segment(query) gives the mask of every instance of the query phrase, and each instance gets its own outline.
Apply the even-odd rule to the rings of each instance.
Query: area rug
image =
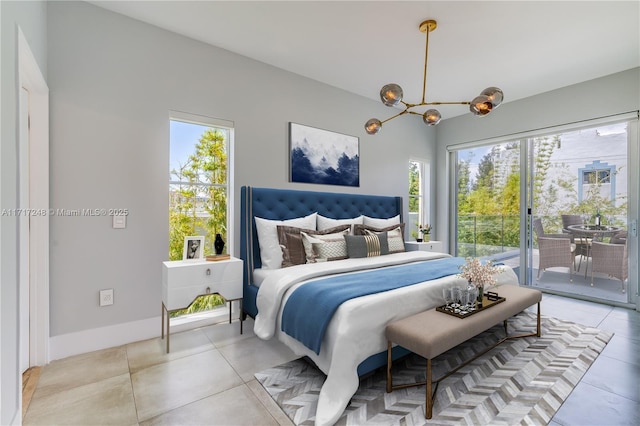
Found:
[[[386,372],[383,368],[361,379],[359,388],[337,423],[341,425],[383,424],[388,425],[481,425],[548,424],[556,412],[612,337],[613,333],[549,317],[542,317],[542,336],[508,340],[465,366],[441,382],[437,390],[432,419],[424,419],[425,387],[421,386],[386,392]],[[257,379],[295,425],[313,425],[318,396],[326,376],[310,362],[303,358],[254,374]],[[437,357],[433,363],[433,377],[437,378],[485,350],[505,335],[501,324]],[[413,354],[394,362],[393,371],[394,385],[425,380],[426,360]],[[509,333],[526,333],[535,328],[536,316],[526,311],[509,320]]]

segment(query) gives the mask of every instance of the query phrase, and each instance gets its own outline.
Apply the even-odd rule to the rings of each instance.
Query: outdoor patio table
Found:
[[[622,230],[620,227],[583,224],[584,225],[571,225],[567,227],[567,230],[574,235],[574,238],[578,238],[582,240],[586,243],[587,238],[588,239],[600,241],[605,237],[611,237]],[[587,260],[590,255],[590,246],[587,244]],[[587,277],[588,263],[586,268],[585,266],[585,278]]]

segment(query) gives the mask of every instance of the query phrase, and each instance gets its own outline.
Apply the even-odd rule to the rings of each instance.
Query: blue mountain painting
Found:
[[[336,167],[326,164],[326,161],[321,161],[318,165],[314,166],[303,150],[298,147],[291,150],[291,178],[292,182],[310,183],[335,185],[352,186],[359,186],[359,157],[357,154],[351,157],[344,153],[339,156]]]

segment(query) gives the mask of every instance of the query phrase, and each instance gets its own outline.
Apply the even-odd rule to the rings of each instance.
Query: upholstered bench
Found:
[[[508,339],[535,336],[540,336],[540,310],[541,292],[534,289],[512,285],[498,286],[495,292],[506,300],[465,318],[459,318],[433,309],[410,316],[387,325],[386,330],[386,337],[388,341],[387,384],[386,391],[414,386],[426,385],[426,398],[425,417],[429,420],[432,416],[433,402],[435,398],[435,390],[431,390],[433,383],[437,384],[457,370],[501,343]],[[471,360],[444,375],[436,380],[432,380],[432,359],[450,349],[494,326],[503,321],[506,336],[494,345]],[[427,359],[426,382],[406,384],[393,386],[391,371],[392,364],[391,351],[393,342]],[[517,314],[537,303],[537,328],[535,332],[516,335],[509,335],[507,329],[507,319]]]

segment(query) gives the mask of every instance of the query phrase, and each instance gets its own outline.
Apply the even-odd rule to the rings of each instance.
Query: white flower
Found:
[[[493,264],[491,260],[487,261],[483,264],[478,258],[467,258],[465,264],[460,266],[461,272],[458,276],[465,279],[474,286],[492,286],[496,284],[496,279],[494,275],[500,272],[499,268]]]

